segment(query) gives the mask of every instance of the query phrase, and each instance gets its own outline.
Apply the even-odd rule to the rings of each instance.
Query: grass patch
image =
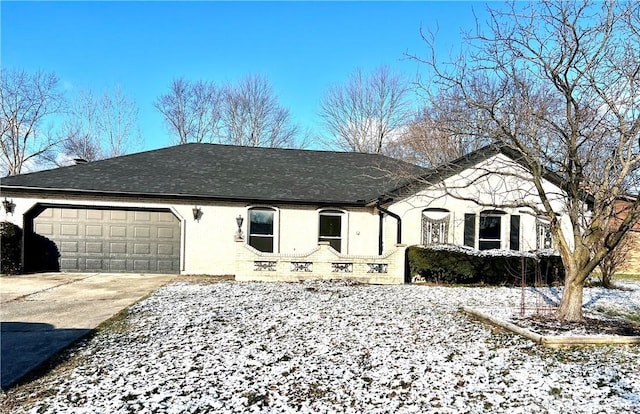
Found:
[[[188,274],[186,275],[180,275],[173,281],[183,281],[191,283],[206,284],[210,284],[217,283],[221,281],[231,281],[235,280],[235,275],[219,275],[197,274]]]
[[[614,280],[623,280],[640,281],[640,274],[636,273],[625,273],[621,274],[617,274],[614,276]]]
[[[636,313],[629,312],[625,312],[618,310],[609,309],[600,307],[598,310],[600,312],[610,316],[623,319],[640,324],[640,314]]]

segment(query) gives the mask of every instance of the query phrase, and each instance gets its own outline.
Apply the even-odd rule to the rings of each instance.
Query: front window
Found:
[[[266,208],[254,208],[249,210],[249,245],[260,251],[271,253],[274,251],[274,210]]]
[[[330,246],[337,251],[341,253],[342,241],[342,217],[343,213],[339,211],[332,211],[330,210],[321,212],[319,218],[319,242],[329,242]]]
[[[450,215],[449,210],[432,208],[423,211],[422,216],[422,245],[448,244],[448,239]]]
[[[485,211],[480,213],[479,228],[479,243],[478,250],[501,249],[501,244],[502,215],[505,213],[497,211]]]

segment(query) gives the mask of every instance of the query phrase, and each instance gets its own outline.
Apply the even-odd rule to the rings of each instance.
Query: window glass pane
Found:
[[[322,237],[318,240],[320,241],[329,242],[330,246],[334,249],[339,252],[341,252],[341,239],[329,238],[322,238]]]
[[[500,240],[501,221],[501,217],[493,216],[482,216],[481,214],[479,225],[480,223],[479,236],[480,239],[485,239]]]
[[[273,237],[267,236],[249,236],[249,245],[260,251],[264,252],[273,253]]]
[[[320,237],[341,237],[341,216],[325,215],[320,215]]]
[[[269,210],[250,210],[250,226],[249,231],[250,235],[273,235],[273,222],[274,212]]]
[[[476,218],[475,214],[465,214],[464,219],[464,246],[474,247],[475,243],[475,228]]]
[[[510,221],[510,250],[520,250],[520,215],[512,215]]]
[[[480,240],[479,243],[479,250],[499,249],[500,247],[500,241],[494,241]]]

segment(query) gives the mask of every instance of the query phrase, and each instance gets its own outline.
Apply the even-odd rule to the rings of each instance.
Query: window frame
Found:
[[[500,210],[484,210],[480,212],[478,220],[477,241],[477,249],[481,250],[502,249],[504,242],[504,223],[502,219],[507,213]],[[498,234],[497,238],[481,237],[483,229],[482,227],[483,219],[498,219],[498,223],[497,228]],[[497,241],[497,247],[486,247],[487,244],[491,244],[495,245]]]
[[[322,209],[318,211],[318,225],[317,229],[318,233],[317,242],[329,242],[331,247],[339,253],[346,253],[346,239],[344,236],[346,233],[346,223],[347,215],[345,211],[336,209]],[[338,236],[328,235],[322,235],[322,226],[321,222],[323,217],[340,217],[340,233]],[[336,240],[339,244],[337,249],[335,245]]]
[[[247,208],[247,233],[246,244],[263,253],[277,253],[279,249],[278,246],[278,231],[279,227],[278,216],[278,209],[270,206],[254,206]],[[271,219],[271,233],[252,233],[252,212],[269,212],[272,214]],[[253,239],[271,239],[271,251],[261,249],[257,247],[252,243]]]

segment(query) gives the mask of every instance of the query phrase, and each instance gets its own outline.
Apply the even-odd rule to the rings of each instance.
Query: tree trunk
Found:
[[[568,322],[579,322],[583,321],[582,305],[583,299],[583,283],[577,282],[577,278],[576,275],[571,275],[567,274],[566,277],[563,295],[557,315],[560,320]]]
[[[602,286],[605,288],[609,289],[613,288],[613,285],[611,281],[612,279],[612,273],[609,269],[603,270],[601,268],[602,276]]]

